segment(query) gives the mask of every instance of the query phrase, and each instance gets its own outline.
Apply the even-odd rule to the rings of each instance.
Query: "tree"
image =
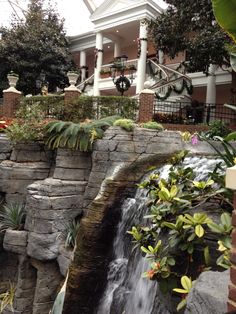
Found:
[[[6,70],[11,70],[19,74],[18,88],[26,94],[29,93],[36,94],[39,90],[36,86],[36,82],[40,77],[43,84],[42,79],[49,83],[49,90],[54,90],[56,86],[62,87],[67,82],[66,73],[71,65],[71,61],[69,53],[68,44],[63,27],[63,20],[60,19],[54,8],[50,6],[46,8],[43,7],[43,0],[31,0],[24,21],[12,24],[10,29],[5,31],[0,42],[0,53],[1,51],[0,67],[4,66],[5,71],[3,71],[2,76],[6,76]]]
[[[189,61],[188,70],[193,72],[198,71],[206,72],[210,64],[217,64],[220,66],[229,65],[229,55],[225,46],[226,43],[230,43],[231,39],[225,34],[217,24],[214,17],[211,2],[210,0],[165,0],[165,2],[169,4],[167,10],[157,17],[155,21],[150,23],[150,30],[156,49],[161,49],[173,59],[180,51],[186,51],[187,61]]]

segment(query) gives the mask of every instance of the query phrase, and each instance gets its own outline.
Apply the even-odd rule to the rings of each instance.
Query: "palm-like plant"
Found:
[[[0,210],[0,231],[4,231],[8,229],[19,230],[23,229],[24,222],[25,218],[25,214],[24,207],[20,204],[10,204],[8,205],[4,205]]]
[[[117,116],[111,116],[101,119],[87,122],[79,123],[56,121],[50,122],[46,127],[46,143],[50,148],[55,149],[59,147],[65,147],[71,149],[78,149],[84,152],[92,150],[92,145],[95,140],[102,137],[105,131],[108,127],[112,126],[115,121],[121,117]]]
[[[66,247],[70,247],[74,248],[75,247],[76,239],[77,234],[79,229],[80,224],[79,221],[75,220],[70,221],[66,226],[66,228],[65,232],[64,232],[66,236],[65,245]]]

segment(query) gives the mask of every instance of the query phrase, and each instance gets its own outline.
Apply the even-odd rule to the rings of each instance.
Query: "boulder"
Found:
[[[12,252],[18,254],[22,254],[22,255],[26,253],[26,249],[28,236],[28,232],[27,231],[23,231],[7,229],[5,233],[3,244],[4,249],[7,251]]]
[[[227,312],[228,289],[229,279],[229,270],[223,272],[211,271],[207,271],[202,273],[197,280],[187,298],[187,305],[184,314],[222,314]]]

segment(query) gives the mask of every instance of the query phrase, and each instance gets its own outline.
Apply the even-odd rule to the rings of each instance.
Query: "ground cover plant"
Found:
[[[230,266],[229,253],[231,246],[230,234],[232,230],[231,221],[231,213],[233,209],[232,200],[232,193],[224,187],[222,170],[223,162],[218,164],[214,170],[207,178],[201,181],[196,180],[197,175],[191,167],[184,166],[183,162],[187,155],[187,151],[183,151],[172,158],[169,173],[166,178],[162,178],[159,172],[152,173],[148,179],[139,184],[139,188],[147,190],[149,214],[143,217],[142,223],[133,227],[128,233],[132,235],[134,244],[150,262],[150,268],[142,275],[152,280],[157,280],[163,292],[181,294],[183,298],[176,309],[180,310],[186,305],[186,297],[192,286],[194,280],[198,277],[200,273],[211,268],[216,269],[221,268],[226,269]],[[234,155],[233,151],[229,152],[223,142],[222,144],[225,149],[225,155]],[[217,211],[217,216],[211,214]],[[233,165],[233,159],[229,158]],[[215,244],[211,245],[213,239]]]

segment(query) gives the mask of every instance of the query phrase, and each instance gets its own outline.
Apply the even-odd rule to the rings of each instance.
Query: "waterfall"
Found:
[[[131,236],[126,233],[135,225],[139,224],[148,209],[145,205],[147,200],[146,195],[147,191],[138,188],[134,198],[127,198],[123,203],[121,208],[122,216],[117,228],[117,232],[113,247],[113,259],[110,263],[108,271],[107,282],[107,286],[103,296],[97,309],[96,314],[171,314],[170,303],[167,297],[162,295],[159,289],[157,282],[148,280],[147,278],[142,278],[142,273],[148,269],[148,260],[142,257],[138,249],[132,250]],[[217,163],[222,161],[218,159],[211,159],[196,157],[186,157],[184,163],[184,167],[191,167],[197,174],[196,181],[205,180],[209,172],[213,170]],[[163,178],[167,177],[171,165],[167,165],[158,169]]]

